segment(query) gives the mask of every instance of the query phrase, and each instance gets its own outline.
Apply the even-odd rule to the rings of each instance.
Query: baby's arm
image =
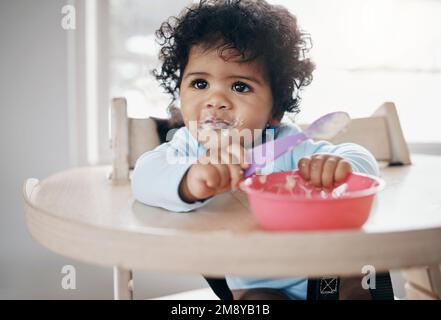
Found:
[[[225,150],[204,154],[198,158],[198,144],[189,134],[187,129],[181,128],[176,133],[172,140],[141,156],[136,163],[132,178],[132,189],[135,199],[145,204],[164,208],[173,211],[189,211],[202,206],[213,196],[236,188],[243,175],[243,170],[249,165],[245,163],[245,150],[239,145],[231,145]]]
[[[192,203],[185,202],[179,195],[179,188],[181,181],[193,163],[197,161],[195,147],[189,139],[188,132],[185,128],[181,128],[175,134],[172,140],[159,146],[155,149],[144,154],[137,160],[134,170],[131,182],[133,195],[135,199],[145,204],[164,208],[171,211],[186,212],[195,209],[204,205],[207,201],[196,201]]]

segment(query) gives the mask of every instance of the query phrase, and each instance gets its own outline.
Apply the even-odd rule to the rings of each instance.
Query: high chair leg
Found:
[[[407,298],[412,300],[415,299],[441,299],[441,274],[440,265],[432,265],[430,266],[413,268],[402,271],[403,275],[406,280],[406,290]]]
[[[441,265],[431,265],[429,268],[430,277],[431,281],[431,286],[433,291],[437,296],[439,300],[441,297]]]
[[[133,278],[132,271],[119,267],[115,266],[113,267],[114,289],[114,300],[133,300]]]

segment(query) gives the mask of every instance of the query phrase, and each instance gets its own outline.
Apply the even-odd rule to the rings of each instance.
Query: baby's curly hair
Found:
[[[177,98],[182,76],[187,63],[190,50],[193,45],[201,44],[209,48],[214,46],[222,58],[223,50],[234,48],[241,57],[241,62],[246,62],[258,59],[263,62],[271,87],[273,98],[273,118],[281,119],[285,111],[298,113],[300,100],[299,92],[305,86],[311,84],[314,65],[305,55],[311,46],[309,35],[299,30],[296,17],[291,14],[287,9],[281,6],[269,5],[265,0],[201,0],[200,2],[187,8],[177,17],[171,17],[160,26],[156,33],[157,40],[161,47],[159,55],[162,65],[160,69],[153,70],[153,74],[165,90],[173,96],[173,102]]]

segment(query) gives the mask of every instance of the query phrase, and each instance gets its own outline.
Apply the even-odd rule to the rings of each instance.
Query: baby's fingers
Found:
[[[349,162],[338,156],[334,156],[325,154],[317,154],[310,157],[301,158],[298,164],[300,174],[305,181],[310,181],[315,187],[319,188],[332,189],[336,185],[343,183],[348,176],[352,172],[352,168]]]
[[[236,189],[238,184],[241,180],[243,177],[243,171],[239,165],[228,165],[228,166],[230,173],[231,185],[231,189]]]
[[[220,176],[220,181],[218,187],[218,188],[223,189],[228,188],[230,184],[230,172],[228,166],[223,164],[214,164],[216,165],[212,165],[218,170],[219,178]]]
[[[309,181],[310,177],[310,165],[311,159],[308,157],[304,157],[299,160],[298,165],[300,176],[307,181]]]
[[[190,169],[187,175],[186,180],[190,194],[197,199],[203,199],[213,195],[215,192],[215,187],[219,182],[220,178],[217,172],[216,168],[210,165],[206,165],[194,164]]]
[[[232,157],[232,162],[229,164],[239,164],[242,169],[247,169],[250,165],[248,161],[247,154],[248,156],[248,151],[239,144],[232,144],[227,147],[227,151]]]
[[[317,155],[313,157],[312,158],[310,164],[310,180],[313,185],[318,188],[322,188],[322,175],[325,161],[327,160],[327,156],[323,155]]]
[[[338,164],[338,163],[342,160],[334,157],[329,157],[324,161],[322,173],[321,181],[323,188],[327,189],[329,190],[333,188],[334,184],[336,168],[337,168]]]
[[[336,184],[340,184],[344,182],[348,176],[348,175],[352,173],[352,167],[350,163],[346,160],[343,159],[339,161],[337,166],[335,170],[334,179],[334,180]]]
[[[221,178],[219,174],[217,169],[214,166],[210,165],[196,165],[198,166],[198,170],[194,170],[194,175],[193,173],[192,178],[205,186],[211,189],[217,187],[221,181]]]

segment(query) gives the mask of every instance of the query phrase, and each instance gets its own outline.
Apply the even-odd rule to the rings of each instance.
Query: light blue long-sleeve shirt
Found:
[[[132,189],[135,199],[147,205],[161,207],[171,211],[186,212],[196,209],[204,205],[213,198],[193,203],[184,202],[180,197],[178,192],[180,183],[186,172],[195,161],[206,152],[205,147],[196,141],[185,126],[176,131],[171,141],[163,144],[151,151],[145,153],[137,160],[132,177]],[[378,175],[379,171],[377,163],[371,153],[361,146],[351,143],[333,145],[328,142],[307,140],[295,148],[281,156],[272,163],[260,171],[266,173],[297,169],[298,161],[303,157],[319,153],[326,153],[340,156],[350,162],[354,172]],[[307,289],[307,279],[299,278],[268,279],[228,276],[227,274],[226,279],[230,289],[239,289],[263,287],[280,289],[292,298],[299,299],[306,299]],[[274,139],[300,132],[299,126],[291,124],[282,124],[274,129]]]

